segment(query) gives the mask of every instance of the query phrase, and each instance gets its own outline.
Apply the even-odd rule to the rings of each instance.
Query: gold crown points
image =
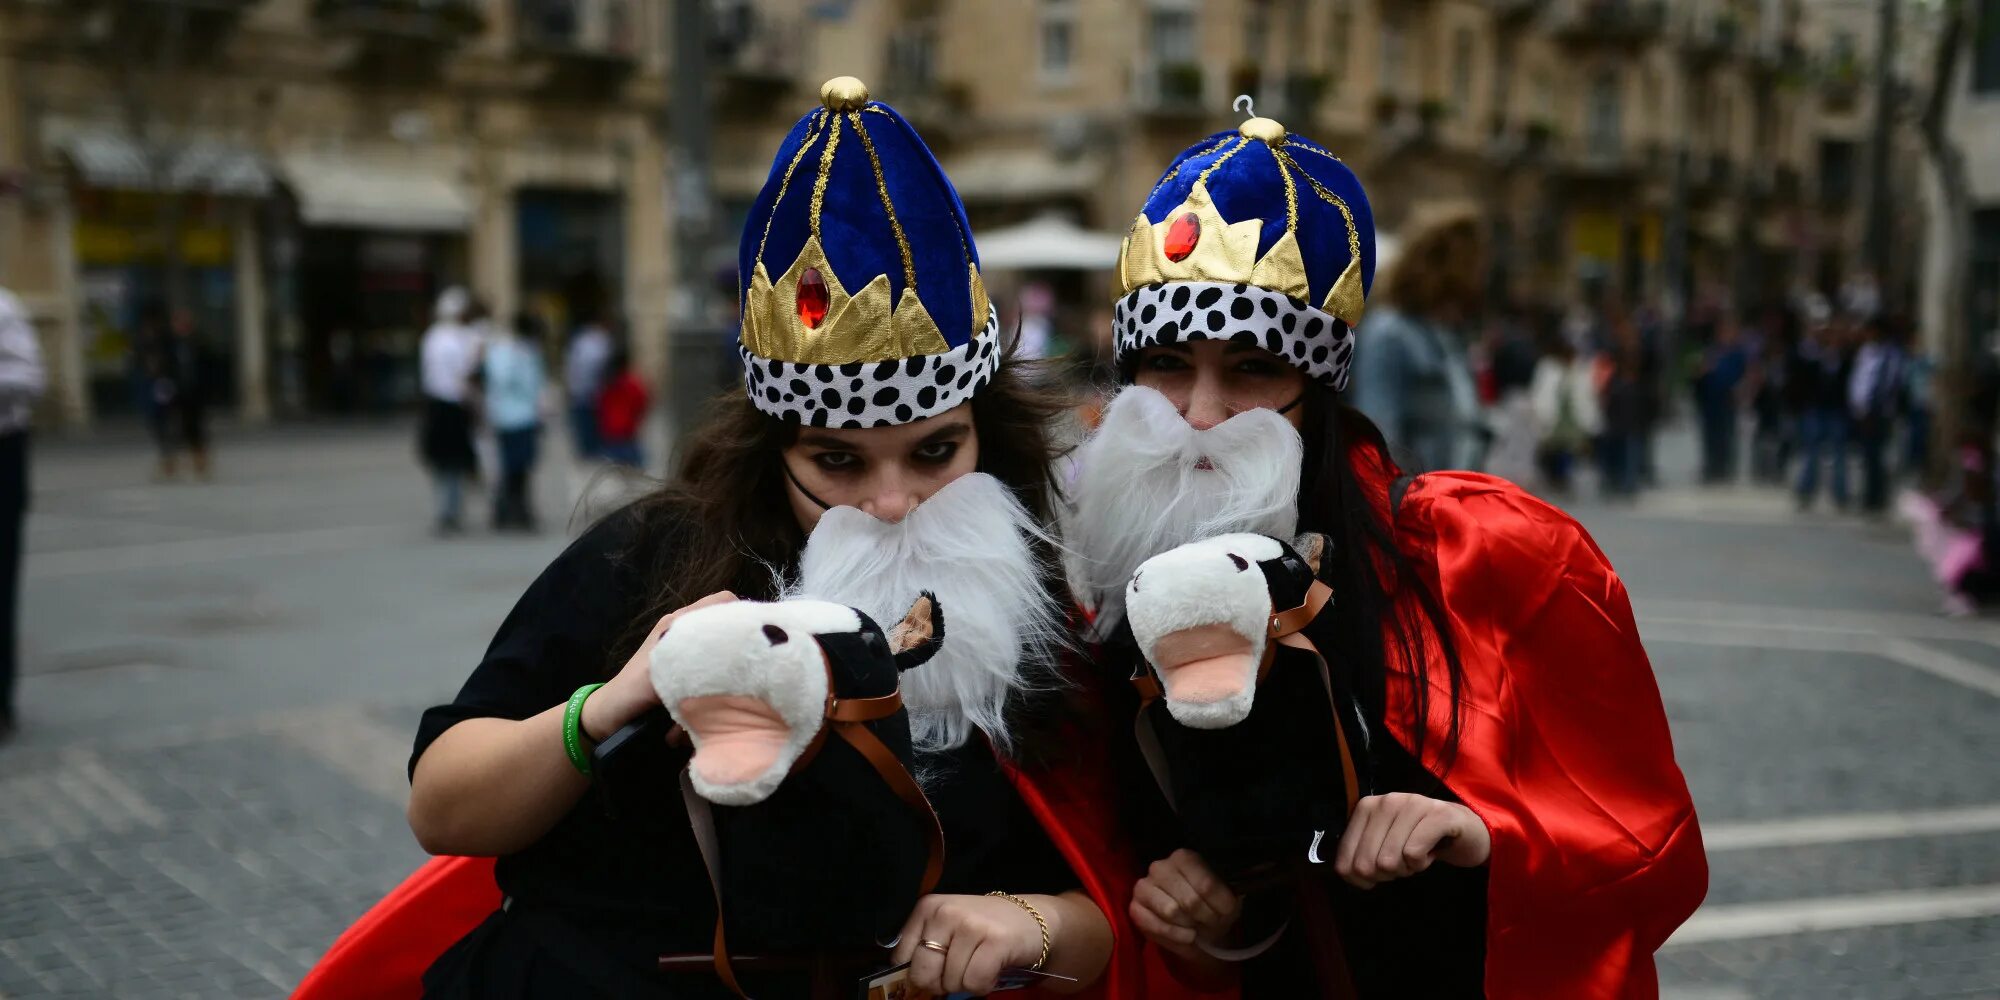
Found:
[[[1189,281],[1255,285],[1303,301],[1310,301],[1310,283],[1295,232],[1289,230],[1260,258],[1256,253],[1264,222],[1260,218],[1228,223],[1217,210],[1204,180],[1197,180],[1186,200],[1156,223],[1142,213],[1134,222],[1122,245],[1119,263],[1120,295],[1153,284]],[[1351,326],[1359,324],[1363,309],[1360,262],[1357,254],[1333,286],[1319,307]]]
[[[830,79],[823,84],[820,91],[821,99],[827,109],[839,113],[858,110],[869,103],[870,95],[867,86],[858,78],[843,75]]]
[[[951,348],[912,287],[906,287],[892,306],[889,275],[879,274],[851,296],[839,282],[817,237],[811,237],[790,267],[773,282],[763,261],[755,265],[745,299],[742,344],[754,355],[768,359],[805,364],[841,364],[903,359],[946,352]],[[800,285],[812,271],[825,288],[824,314],[808,327],[799,305]],[[990,300],[976,265],[968,265],[974,336],[984,329],[990,312]]]

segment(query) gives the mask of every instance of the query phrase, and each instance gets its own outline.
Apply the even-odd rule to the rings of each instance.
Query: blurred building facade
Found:
[[[415,345],[443,286],[468,284],[503,322],[518,308],[536,309],[563,329],[597,312],[626,318],[636,331],[661,329],[667,267],[664,132],[665,12],[646,0],[0,0],[0,174],[12,191],[0,198],[0,278],[31,303],[54,365],[53,416],[74,424],[137,406],[129,348],[146,312],[180,306],[197,316],[212,362],[211,392],[253,419],[278,408],[346,411],[389,408],[413,399]]]
[[[1434,206],[1476,204],[1492,219],[1497,292],[1558,301],[1608,292],[1630,301],[1688,300],[1741,307],[1810,287],[1833,291],[1868,261],[1862,246],[1872,124],[1877,0],[887,0],[846,4],[835,43],[806,46],[817,55],[794,91],[802,99],[822,73],[854,72],[920,123],[981,229],[1058,211],[1100,231],[1120,233],[1167,159],[1197,136],[1233,125],[1232,97],[1252,94],[1256,111],[1329,144],[1364,178],[1385,234]],[[721,194],[741,209],[763,177],[757,152],[769,149],[800,100],[766,122],[734,114]],[[820,3],[757,2],[763,16],[809,23]],[[1909,170],[1917,145],[1905,122],[1894,132],[1896,170]],[[1917,204],[1910,185],[1889,179],[1899,209]]]
[[[1055,215],[1100,234],[1121,234],[1164,164],[1195,137],[1234,125],[1233,96],[1330,146],[1364,178],[1386,235],[1433,207],[1477,205],[1493,223],[1496,292],[1557,302],[1605,292],[1630,301],[1736,303],[1808,287],[1833,290],[1863,265],[1877,0],[712,0],[703,76],[712,104],[714,249],[692,267],[729,300],[734,288],[733,242],[782,135],[830,75],[855,74],[914,121],[936,150],[981,232]],[[503,315],[530,304],[564,324],[599,304],[628,318],[644,365],[665,365],[673,217],[668,147],[671,0],[0,0],[0,184],[0,275],[34,303],[61,373],[59,407],[71,420],[117,407],[120,335],[176,267],[229,357],[245,411],[277,403],[319,409],[388,396],[437,286],[465,279]],[[1035,270],[993,279],[1003,309],[1017,280],[1049,284],[1065,302],[1098,302],[1106,291],[1101,273]],[[1914,185],[1890,181],[1899,206],[1915,204]],[[1915,155],[1915,138],[1899,132],[1897,165]]]

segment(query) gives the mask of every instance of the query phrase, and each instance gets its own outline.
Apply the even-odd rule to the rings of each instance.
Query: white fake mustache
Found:
[[[1011,696],[1053,684],[1056,654],[1066,640],[1057,605],[1045,586],[1044,564],[1034,545],[1049,538],[1007,486],[988,474],[969,473],[947,485],[893,524],[849,506],[825,510],[808,540],[795,580],[783,588],[783,598],[810,597],[860,608],[885,629],[900,619],[920,591],[936,593],[945,621],[945,639],[935,659],[902,675],[903,701],[910,711],[913,741],[920,751],[961,747],[976,727],[1004,753],[1011,743],[1004,711]]]
[[[1064,520],[1068,578],[1078,599],[1097,613],[1101,635],[1123,618],[1125,583],[1143,561],[1184,544],[1224,534],[1250,532],[1285,538],[1296,533],[1298,489],[1304,449],[1302,439],[1283,415],[1264,407],[1243,412],[1203,431],[1191,427],[1162,393],[1136,384],[1123,389],[1110,405],[1096,433],[1077,450],[1070,508]]]

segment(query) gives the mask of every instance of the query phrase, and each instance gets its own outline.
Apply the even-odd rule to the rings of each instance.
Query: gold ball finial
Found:
[[[1239,134],[1248,138],[1262,140],[1268,143],[1277,143],[1283,141],[1287,134],[1283,126],[1275,120],[1263,117],[1253,117],[1243,121],[1239,127]]]
[[[857,78],[850,76],[839,76],[826,81],[822,86],[820,91],[821,99],[826,107],[835,112],[844,112],[858,110],[868,103],[870,98],[866,85]]]

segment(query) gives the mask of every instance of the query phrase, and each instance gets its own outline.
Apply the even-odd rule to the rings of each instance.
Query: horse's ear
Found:
[[[1331,549],[1331,542],[1325,535],[1317,532],[1307,532],[1302,534],[1292,543],[1294,549],[1306,563],[1316,577],[1320,573],[1326,556]]]
[[[920,594],[905,616],[890,632],[890,646],[899,672],[921,665],[931,659],[941,647],[944,639],[944,620],[941,604],[932,592],[926,591]]]

